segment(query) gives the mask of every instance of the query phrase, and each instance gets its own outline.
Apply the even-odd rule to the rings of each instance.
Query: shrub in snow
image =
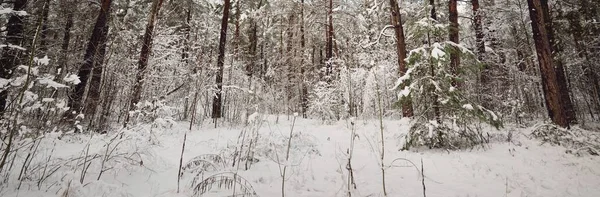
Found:
[[[147,123],[152,123],[152,126],[156,128],[171,128],[175,122],[173,117],[176,113],[176,108],[169,106],[165,104],[163,99],[157,99],[151,102],[147,101],[138,103],[136,106],[136,110],[131,112],[131,116],[133,120],[140,122]]]
[[[242,177],[236,173],[230,172],[222,172],[208,177],[193,187],[193,196],[201,196],[209,191],[213,194],[217,193],[226,194],[233,196],[248,197],[257,197],[258,195],[254,190],[250,182]]]
[[[310,116],[317,117],[325,121],[339,120],[340,115],[343,108],[342,103],[341,92],[335,84],[331,84],[323,81],[319,81],[314,87],[309,97],[309,104],[308,113]]]
[[[53,125],[60,121],[63,113],[68,110],[66,99],[57,99],[56,95],[61,91],[65,91],[69,86],[63,84],[59,81],[55,81],[57,78],[53,75],[38,71],[41,69],[51,66],[51,59],[47,56],[40,58],[30,55],[30,60],[24,65],[17,66],[12,77],[8,79],[0,78],[0,91],[7,93],[6,106],[5,113],[6,117],[1,120],[3,126],[0,130],[13,132],[1,132],[0,137],[5,139],[32,138],[39,137],[42,133],[57,130]],[[26,135],[2,135],[5,134],[10,134],[18,130],[17,128],[26,128],[31,131]]]
[[[193,180],[192,184],[196,183],[199,179],[203,179],[204,173],[207,172],[212,172],[221,170],[225,168],[226,166],[225,160],[219,155],[215,154],[203,154],[205,155],[200,155],[193,158],[187,163],[182,167],[182,173],[178,176],[183,177],[187,173],[196,174]]]
[[[600,135],[596,132],[594,132],[574,127],[570,129],[560,128],[555,125],[549,124],[543,124],[541,125],[537,125],[531,135],[532,136],[543,141],[543,143],[550,143],[550,144],[563,146],[569,149],[571,149],[566,152],[578,155],[582,155],[589,154],[598,156],[600,153]]]
[[[419,146],[427,146],[431,148],[442,148],[455,149],[469,147],[488,141],[480,128],[475,126],[476,121],[482,121],[497,127],[501,126],[500,117],[493,112],[471,101],[457,84],[462,82],[462,76],[477,73],[479,66],[472,52],[461,45],[451,42],[435,42],[439,40],[443,40],[447,34],[447,27],[428,17],[428,8],[420,12],[422,18],[410,23],[408,37],[419,40],[427,40],[426,44],[410,51],[407,59],[408,69],[404,76],[399,77],[394,88],[398,93],[399,103],[409,98],[414,100],[415,115],[414,123],[405,139],[404,149]],[[463,59],[463,63],[457,71],[453,71],[450,62],[450,53],[459,53]]]

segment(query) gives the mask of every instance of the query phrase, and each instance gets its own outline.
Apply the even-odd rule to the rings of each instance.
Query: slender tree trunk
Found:
[[[163,2],[163,0],[154,0],[151,8],[151,12],[148,21],[145,31],[142,47],[138,63],[138,67],[137,71],[135,85],[134,83],[132,98],[131,96],[130,110],[135,110],[136,104],[140,101],[141,97],[142,87],[143,89],[144,78],[148,64],[148,60],[151,52],[152,51],[153,33],[156,19],[158,15]],[[129,115],[126,119],[125,124],[127,124],[129,120]]]
[[[97,59],[94,63],[91,75],[90,85],[89,83],[87,98],[85,100],[84,114],[92,122],[96,120],[96,112],[97,108],[101,102],[100,100],[102,89],[103,64],[106,51],[106,43],[108,38],[105,34],[101,39],[100,43],[100,47],[96,55]],[[108,24],[104,28],[104,32],[108,32]]]
[[[48,46],[48,21],[50,5],[50,0],[45,0],[42,12],[42,16],[43,20],[42,25],[40,36],[40,42],[39,49],[41,53],[46,53],[48,49],[47,44]],[[51,69],[44,68],[45,71],[49,71]]]
[[[240,5],[242,1],[241,0],[237,0],[235,3],[235,30],[234,35],[235,37],[233,41],[234,43],[234,55],[236,59],[239,57],[239,53],[240,35]]]
[[[485,45],[483,28],[482,23],[482,14],[480,10],[479,9],[480,7],[479,0],[471,0],[472,4],[472,9],[474,18],[473,22],[476,36],[476,43],[478,59],[480,61],[484,61],[485,53]]]
[[[293,105],[291,101],[293,96],[293,92],[294,80],[296,72],[295,71],[295,67],[293,66],[294,62],[292,62],[294,57],[292,53],[294,36],[294,26],[295,14],[293,12],[289,14],[288,24],[287,22],[288,27],[287,32],[287,45],[285,54],[286,54],[285,62],[287,69],[287,73],[286,74],[287,80],[285,85],[286,89],[287,100],[286,100],[288,104],[287,107],[289,113],[291,108],[293,112],[292,105],[293,107]]]
[[[433,94],[433,99],[432,97],[431,101],[433,104],[433,117],[436,121],[436,122],[441,124],[441,118],[438,99],[438,95],[437,94]],[[431,9],[431,19],[436,20],[437,20],[437,15],[435,7],[435,0],[430,0],[429,2]],[[435,68],[433,64],[433,62],[430,58],[429,64],[430,70],[429,68],[429,73],[431,77],[435,77]],[[427,44],[431,47],[433,43],[433,41],[429,32],[427,34]],[[434,91],[432,88],[430,91]]]
[[[68,119],[72,119],[80,113],[82,109],[84,95],[88,80],[95,65],[104,58],[104,54],[101,53],[106,46],[105,43],[108,31],[108,22],[112,0],[102,0],[101,8],[87,46],[86,52],[84,56],[84,61],[78,72],[78,76],[81,82],[75,86],[75,88],[70,93],[68,106],[72,113],[66,113]]]
[[[406,51],[405,37],[403,27],[399,6],[397,0],[390,0],[392,25],[394,26],[395,32],[396,43],[397,55],[397,59],[399,67],[399,75],[401,76],[405,75],[406,71],[407,71],[407,67],[405,59],[407,58]],[[413,109],[412,104],[411,97],[407,97],[403,99],[402,110],[404,117],[413,117]],[[401,88],[403,89],[407,86],[402,84]],[[407,82],[404,83],[407,84]]]
[[[9,79],[13,76],[13,72],[20,63],[20,59],[24,52],[16,47],[7,47],[3,50],[3,54],[0,58],[0,78]],[[22,45],[24,38],[24,22],[25,16],[17,14],[13,14],[9,19],[6,28],[6,44],[18,46]],[[0,91],[0,120],[5,112],[7,105],[8,91]],[[13,4],[13,11],[24,11],[27,5],[27,0],[15,0]]]
[[[475,33],[476,40],[476,44],[477,58],[480,63],[483,63],[483,67],[479,73],[480,79],[480,89],[481,93],[479,95],[480,101],[484,107],[488,108],[492,107],[491,103],[485,101],[487,96],[492,96],[493,92],[491,84],[491,76],[492,74],[490,69],[492,64],[495,62],[490,61],[486,61],[484,33],[483,31],[482,16],[482,12],[480,9],[480,5],[479,0],[471,0],[472,5],[473,17],[473,25]]]
[[[230,6],[230,0],[224,0],[223,14],[221,26],[219,45],[219,53],[217,65],[219,69],[215,80],[217,88],[215,96],[213,98],[212,118],[216,119],[222,117],[222,109],[221,111],[222,103],[222,95],[223,83],[222,85],[223,78],[224,64],[227,35],[227,30],[229,14]]]
[[[535,41],[536,51],[538,58],[542,82],[543,91],[545,96],[545,101],[549,116],[554,123],[562,127],[569,127],[569,121],[563,108],[561,105],[563,104],[561,95],[561,91],[555,70],[553,64],[551,44],[548,39],[548,33],[546,28],[541,0],[527,0],[530,15],[534,41]]]
[[[71,28],[73,27],[73,23],[74,11],[67,11],[66,16],[66,21],[67,19],[63,32],[63,36],[61,48],[61,53],[59,63],[60,64],[56,66],[55,71],[57,78],[54,80],[60,81],[64,78],[67,72],[68,56],[71,37]],[[62,0],[62,6],[68,7],[67,6],[71,5],[72,1],[68,0]]]
[[[250,58],[250,63],[246,65],[246,74],[249,78],[249,84],[250,86],[252,76],[254,75],[256,62],[257,61],[258,39],[258,24],[255,19],[250,19],[251,27],[251,31],[249,37],[250,44],[249,47]],[[261,8],[262,6],[262,0],[260,0],[258,5],[257,10]],[[236,8],[238,13],[239,11],[239,6]],[[239,15],[235,17],[239,20]],[[237,30],[238,26],[237,28],[236,26],[236,32]],[[238,15],[237,12],[236,15]]]
[[[189,53],[190,55],[191,45],[190,37],[191,35],[191,23],[190,25],[191,17],[191,8],[187,7],[186,22],[186,37],[184,41],[185,45],[183,48],[182,55],[182,60],[187,68],[191,67],[190,66]],[[183,107],[184,109],[183,116],[183,120],[187,120],[189,112],[188,113],[189,99],[189,93],[192,88],[190,84],[186,88],[188,93],[186,97],[185,98],[185,102]],[[195,65],[192,69],[192,74],[197,74],[197,69]],[[193,80],[195,79],[191,79],[189,80]],[[190,106],[191,107],[194,105]]]
[[[449,40],[454,43],[459,44],[459,28],[458,19],[457,0],[450,0],[449,3],[449,19],[450,23],[449,36]],[[452,47],[454,48],[450,55],[451,67],[453,75],[456,75],[453,77],[459,77],[460,55],[459,50],[461,50],[456,47]],[[460,83],[454,79],[452,82],[452,86],[459,87]]]
[[[305,42],[304,17],[304,0],[301,0],[301,9],[300,14],[301,18],[300,25],[300,32],[301,56],[300,71],[301,77],[300,81],[301,91],[301,107],[302,117],[306,118],[306,114],[308,107],[308,91],[306,82],[306,78],[305,53]]]
[[[430,15],[432,19],[437,20],[437,16],[435,4],[435,0],[429,0],[429,4],[431,8],[431,10]]]
[[[330,76],[332,73],[332,63],[331,61],[333,57],[333,36],[334,32],[333,27],[333,16],[332,18],[333,12],[333,0],[329,0],[329,3],[327,17],[327,22],[328,20],[326,39],[327,39],[326,48],[326,76]]]
[[[553,61],[557,79],[558,84],[560,89],[562,105],[566,114],[566,117],[569,123],[576,123],[577,121],[574,107],[569,94],[569,90],[567,82],[567,77],[564,68],[564,64],[560,55],[562,51],[561,47],[555,35],[549,8],[548,0],[541,0],[541,3],[544,20],[548,38],[551,48],[553,56]]]

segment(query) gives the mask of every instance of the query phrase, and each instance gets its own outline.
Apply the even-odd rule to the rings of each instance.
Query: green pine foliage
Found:
[[[480,121],[498,128],[502,125],[500,116],[476,103],[463,92],[458,84],[464,83],[463,76],[476,75],[481,65],[476,59],[472,52],[459,44],[445,41],[447,33],[448,26],[428,17],[429,12],[427,8],[421,11],[417,21],[409,21],[408,37],[413,40],[418,40],[425,44],[410,51],[407,59],[408,65],[408,70],[405,75],[400,77],[397,82],[395,88],[398,92],[399,103],[412,98],[415,110],[414,123],[408,135],[405,136],[403,149],[414,147],[426,146],[432,148],[458,149],[471,147],[488,142],[487,138],[480,127],[475,125]],[[450,60],[450,53],[459,53],[463,62],[455,73],[451,67]]]

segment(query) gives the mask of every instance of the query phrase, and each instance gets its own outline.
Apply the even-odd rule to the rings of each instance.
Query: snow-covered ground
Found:
[[[59,137],[52,134],[43,139],[22,183],[16,180],[30,146],[25,143],[14,165],[9,183],[0,188],[0,196],[21,196],[25,197],[50,196],[72,196],[76,197],[117,196],[151,197],[190,196],[194,193],[191,184],[194,173],[184,172],[180,185],[181,192],[177,193],[177,177],[183,137],[187,133],[183,164],[196,156],[207,154],[219,154],[229,163],[216,171],[205,171],[204,178],[219,172],[236,172],[250,183],[258,197],[281,196],[281,184],[280,167],[287,166],[285,196],[319,197],[326,196],[347,196],[348,174],[347,165],[352,129],[349,121],[342,121],[331,124],[323,124],[318,120],[296,119],[292,137],[289,160],[284,160],[293,117],[280,116],[277,124],[274,116],[269,116],[260,126],[212,128],[210,124],[188,130],[188,123],[181,122],[165,128],[138,127],[133,130],[93,136],[84,135]],[[388,196],[423,196],[423,184],[420,172],[422,159],[426,195],[431,197],[446,196],[478,196],[482,197],[515,196],[543,197],[556,196],[600,196],[600,158],[593,156],[578,157],[567,153],[564,147],[548,145],[527,137],[531,129],[516,129],[508,127],[499,132],[513,131],[511,143],[497,137],[487,148],[458,151],[435,150],[399,151],[399,139],[408,129],[408,120],[384,120],[386,181]],[[356,187],[351,192],[352,196],[383,196],[380,157],[379,120],[355,120],[356,136],[353,152],[352,166]],[[240,132],[252,133],[253,129],[259,128],[257,142],[252,145],[257,161],[246,171],[244,164],[233,167],[230,161],[234,152],[239,149]],[[234,191],[215,188],[204,196],[230,196]],[[38,184],[41,174],[48,174],[58,167],[57,171]],[[82,166],[89,166],[81,184]],[[97,181],[101,168],[106,170]],[[416,167],[406,161],[412,161]]]

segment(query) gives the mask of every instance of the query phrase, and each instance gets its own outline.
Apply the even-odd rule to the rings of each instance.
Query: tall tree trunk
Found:
[[[249,36],[249,40],[250,44],[248,50],[250,56],[249,59],[250,63],[246,65],[245,71],[246,69],[246,74],[249,78],[249,84],[250,86],[250,81],[254,73],[257,57],[256,59],[257,54],[258,44],[258,23],[254,20],[256,19],[250,19],[251,27],[251,31]],[[259,10],[262,5],[259,4]]]
[[[449,3],[449,20],[450,24],[449,35],[449,40],[454,43],[459,44],[459,28],[458,19],[457,0],[450,0]],[[450,55],[451,66],[452,72],[455,77],[459,77],[459,73],[460,59],[459,49],[456,47],[452,47],[454,48]],[[454,79],[451,84],[456,87],[460,86],[460,83]]]
[[[475,33],[476,40],[476,44],[477,58],[479,62],[484,64],[479,74],[480,78],[480,87],[479,85],[481,91],[480,96],[480,102],[482,102],[483,106],[487,108],[491,108],[491,103],[487,102],[483,102],[486,96],[490,96],[493,92],[490,84],[491,82],[490,76],[492,75],[490,68],[494,62],[490,61],[486,61],[485,55],[485,44],[483,28],[482,21],[482,11],[480,11],[480,5],[479,0],[471,0],[472,5],[473,17],[473,25]]]
[[[219,69],[215,81],[217,88],[215,96],[213,98],[212,114],[212,118],[216,119],[222,117],[222,93],[223,85],[222,83],[223,79],[224,67],[224,63],[227,35],[227,28],[228,24],[229,12],[231,6],[230,4],[230,0],[224,0],[223,14],[221,26],[219,45],[219,52],[217,65]]]
[[[184,42],[185,47],[184,45],[182,52],[182,60],[186,67],[186,68],[190,68],[190,63],[189,56],[191,48],[191,42],[190,38],[191,34],[191,23],[190,25],[192,15],[191,14],[191,9],[192,8],[188,7],[186,13],[187,11],[186,18],[186,28],[185,33],[186,31],[186,36]],[[192,89],[191,85],[187,85],[186,88],[188,93],[185,99],[183,116],[183,120],[187,120],[189,112],[188,111],[188,106],[190,106],[191,107],[195,105],[189,105],[189,93]],[[197,67],[193,65],[192,72],[193,74],[197,74]],[[189,79],[192,80],[194,79]],[[190,110],[193,111],[195,110]]]
[[[301,0],[301,9],[300,14],[301,18],[300,25],[300,32],[301,56],[300,71],[301,77],[300,81],[301,91],[301,109],[302,115],[305,119],[307,117],[306,114],[308,107],[308,91],[306,82],[306,78],[305,53],[305,47],[306,43],[305,39],[304,20],[305,22],[304,15],[304,0]]]
[[[63,37],[61,47],[61,51],[59,63],[56,67],[55,69],[55,73],[57,78],[54,80],[60,81],[63,79],[66,74],[67,70],[69,48],[71,37],[71,28],[73,27],[73,23],[74,11],[70,10],[68,10],[66,14],[66,23],[63,32]],[[62,4],[61,6],[67,7],[67,6],[71,5],[72,1],[68,0],[61,0]]]
[[[435,4],[435,0],[429,0],[429,5],[431,8],[431,10],[430,15],[432,19],[437,20],[437,16]]]
[[[286,89],[287,100],[288,106],[288,113],[290,108],[293,112],[291,101],[293,97],[293,89],[294,83],[293,83],[295,75],[295,69],[292,60],[294,59],[294,55],[292,53],[294,38],[294,27],[295,13],[292,11],[289,15],[288,21],[287,23],[288,27],[286,32],[287,34],[287,44],[285,53],[286,55],[285,62],[287,69],[286,68],[287,73],[286,74],[287,80],[285,85]]]
[[[433,94],[433,98],[430,100],[433,104],[433,117],[436,121],[437,123],[441,123],[441,118],[438,99],[438,95],[437,94]],[[429,0],[429,5],[431,8],[430,16],[432,20],[437,20],[437,14],[435,4],[435,0]],[[435,68],[433,64],[433,62],[430,58],[429,65],[430,69],[429,70],[431,78],[435,76]],[[433,42],[433,41],[429,32],[427,34],[427,43],[431,49]],[[435,91],[432,89],[430,89],[431,92]]]
[[[404,75],[407,71],[407,67],[405,59],[407,58],[406,49],[405,38],[401,16],[399,6],[397,0],[390,0],[392,25],[394,26],[395,32],[396,43],[397,53],[397,59],[399,67],[398,69],[400,77]],[[404,117],[413,117],[413,109],[412,104],[411,97],[407,97],[403,99],[402,110]],[[406,86],[406,85],[400,86],[403,90]]]
[[[101,102],[101,92],[103,91],[102,87],[103,69],[104,58],[106,53],[106,43],[108,38],[106,35],[100,41],[101,45],[96,55],[97,59],[93,65],[90,82],[88,89],[87,97],[85,101],[84,111],[85,117],[88,117],[91,123],[96,120],[96,111]],[[107,24],[104,28],[104,32],[109,32]]]
[[[86,52],[84,56],[84,61],[78,72],[78,76],[81,82],[75,86],[75,88],[70,93],[68,106],[72,113],[66,113],[67,118],[71,119],[81,113],[84,95],[88,80],[92,71],[97,65],[101,65],[104,57],[104,53],[106,45],[106,40],[109,26],[108,22],[112,0],[102,0],[101,8],[87,46]],[[91,99],[97,99],[96,97]],[[99,88],[99,84],[97,84]]]
[[[542,85],[547,109],[549,116],[553,122],[562,127],[569,127],[570,124],[563,107],[561,105],[563,104],[561,95],[561,91],[555,70],[553,64],[551,44],[548,39],[548,33],[546,28],[541,0],[527,0],[530,15],[534,41],[535,41],[536,51],[538,58],[541,76],[542,78]]]
[[[553,55],[553,61],[555,68],[558,84],[560,89],[562,105],[566,114],[566,117],[569,123],[576,123],[577,121],[574,107],[569,94],[569,89],[567,83],[567,78],[565,74],[564,68],[564,64],[560,56],[562,50],[560,45],[555,35],[549,8],[548,0],[541,0],[542,10],[546,29],[549,42],[551,46],[551,51]]]
[[[474,18],[473,22],[476,36],[476,44],[478,59],[480,61],[484,61],[485,51],[485,45],[483,28],[482,23],[482,14],[479,8],[480,8],[479,0],[471,0],[472,4],[472,9]]]
[[[48,46],[48,21],[50,5],[50,0],[45,0],[42,12],[42,21],[43,19],[40,37],[40,43],[39,48],[40,52],[45,53],[46,53],[48,49],[47,44]],[[44,68],[45,71],[49,71],[51,69]]]
[[[154,0],[151,8],[151,12],[146,26],[145,33],[143,39],[142,47],[138,63],[138,67],[137,71],[135,85],[134,83],[132,98],[131,96],[130,110],[134,110],[137,104],[141,98],[142,87],[143,89],[144,78],[148,64],[148,60],[152,50],[153,34],[155,22],[163,2],[163,0]],[[129,115],[126,119],[125,124],[127,124],[129,120]]]
[[[237,0],[235,3],[235,28],[234,37],[235,37],[233,41],[234,43],[234,55],[236,59],[239,57],[239,53],[240,37],[240,8],[241,0]]]
[[[4,48],[2,56],[0,58],[0,78],[9,79],[13,76],[13,72],[20,63],[20,59],[24,52],[16,47],[9,47],[11,46]],[[10,18],[6,26],[6,44],[10,45],[21,46],[24,39],[24,22],[25,16],[17,14],[13,14]],[[2,119],[6,109],[7,104],[8,92],[9,91],[5,90],[0,92],[0,119]],[[13,4],[13,11],[24,11],[27,5],[27,0],[15,0]]]
[[[333,0],[329,0],[329,4],[327,14],[327,22],[328,20],[326,39],[327,40],[326,47],[326,76],[330,76],[332,73],[332,63],[331,61],[333,57],[333,36],[334,32],[333,27],[333,16],[332,18],[333,12]]]

